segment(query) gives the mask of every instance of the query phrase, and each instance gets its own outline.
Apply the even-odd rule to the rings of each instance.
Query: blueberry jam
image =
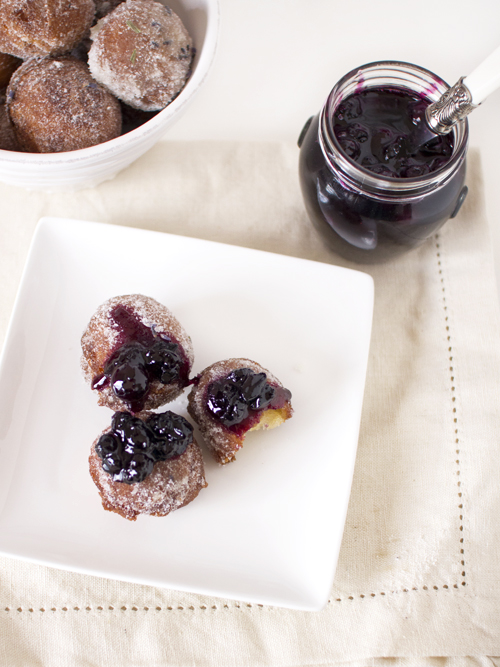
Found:
[[[341,148],[348,157],[367,169],[377,174],[397,178],[411,178],[421,176],[439,169],[449,161],[453,151],[453,133],[437,136],[421,146],[413,146],[412,139],[416,134],[416,128],[421,122],[429,102],[417,95],[406,91],[388,88],[362,90],[349,96],[339,104],[334,113],[333,124],[334,133]]]
[[[276,409],[283,408],[287,401],[291,400],[291,392],[285,388],[269,384],[265,373],[256,373],[247,368],[241,368],[233,371],[227,376],[211,383],[207,388],[206,401],[207,408],[212,417],[216,419],[233,432],[241,434],[258,423],[261,413],[267,409]]]
[[[172,339],[156,332],[142,323],[132,310],[120,305],[111,310],[110,316],[118,333],[118,338],[113,350],[104,367],[104,373],[93,379],[92,388],[99,390],[110,385],[115,395],[124,402],[132,412],[138,412],[143,409],[153,381],[157,380],[163,384],[178,382],[183,386],[188,384],[189,363],[184,354],[180,345]]]
[[[193,438],[193,428],[187,420],[171,411],[164,412],[166,413],[153,414],[148,417],[146,423],[153,435],[154,448],[153,452],[156,460],[160,461],[175,458],[183,454],[187,447],[191,442]]]
[[[179,415],[169,411],[161,414],[152,414],[144,421],[126,412],[118,412],[113,415],[110,431],[101,436],[95,446],[96,453],[102,460],[103,470],[112,476],[113,481],[129,484],[141,482],[151,473],[156,462],[176,458],[183,454],[193,439],[193,428],[189,422]]]
[[[365,66],[372,86],[361,90],[355,86],[363,79],[363,68],[347,75],[333,89],[322,111],[307,122],[300,136],[299,178],[304,202],[310,220],[328,246],[339,255],[354,262],[377,263],[391,259],[410,249],[420,246],[448,220],[456,215],[466,195],[465,179],[468,132],[467,123],[455,128],[449,135],[435,138],[419,146],[418,125],[430,101],[409,89],[375,85],[375,74],[378,64]],[[433,90],[433,85],[445,86],[433,75],[408,64],[384,64],[392,78],[403,80],[415,71],[428,82],[428,89]]]

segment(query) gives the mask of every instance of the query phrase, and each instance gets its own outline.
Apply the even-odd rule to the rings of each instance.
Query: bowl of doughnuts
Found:
[[[3,0],[0,4],[0,182],[32,190],[69,191],[92,187],[110,179],[150,149],[179,117],[203,84],[214,59],[219,25],[219,0],[73,0],[69,3],[48,3],[43,0]]]

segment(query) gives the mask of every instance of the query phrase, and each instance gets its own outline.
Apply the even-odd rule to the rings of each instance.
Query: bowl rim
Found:
[[[95,156],[102,158],[110,158],[117,153],[121,153],[123,149],[142,142],[152,135],[156,135],[163,125],[166,132],[169,119],[180,112],[187,105],[203,83],[209,72],[215,56],[218,38],[220,19],[220,0],[207,0],[207,25],[202,47],[195,55],[196,62],[192,74],[179,95],[166,107],[160,111],[152,118],[138,127],[109,141],[78,150],[55,153],[32,153],[0,149],[0,164],[25,165],[33,166],[64,165],[86,161]]]

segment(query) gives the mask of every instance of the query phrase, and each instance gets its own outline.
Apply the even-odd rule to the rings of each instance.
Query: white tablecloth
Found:
[[[379,665],[375,658],[394,657],[402,665],[420,665],[426,656],[448,656],[447,666],[495,664],[483,656],[500,654],[500,572],[498,566],[500,500],[499,413],[500,328],[490,242],[484,212],[479,154],[472,151],[469,162],[469,196],[460,214],[423,247],[383,266],[362,268],[374,276],[376,297],[373,334],[354,483],[336,577],[328,605],[318,613],[290,611],[119,582],[66,572],[0,557],[0,664],[10,665],[211,665],[219,667],[238,665]],[[293,143],[162,142],[118,177],[94,189],[71,194],[30,193],[0,185],[2,212],[0,223],[0,341],[4,336],[36,220],[45,215],[94,220],[203,238],[321,261],[351,266],[327,250],[307,220],[298,185],[296,147]],[[428,664],[445,664],[435,658]]]

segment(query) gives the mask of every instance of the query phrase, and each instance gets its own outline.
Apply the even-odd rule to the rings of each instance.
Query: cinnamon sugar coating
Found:
[[[193,387],[188,396],[188,412],[198,425],[205,443],[217,462],[223,464],[234,461],[236,453],[243,445],[247,433],[238,435],[227,428],[211,415],[207,408],[206,396],[209,385],[213,382],[228,376],[232,371],[243,368],[248,368],[256,373],[265,373],[268,383],[276,387],[283,387],[282,383],[269,371],[256,362],[245,358],[233,358],[217,362],[208,367],[199,374],[197,383]],[[292,402],[287,401],[283,407],[275,410],[269,409],[263,411],[260,425],[249,430],[256,430],[256,428],[274,428],[293,416]]]
[[[113,297],[100,305],[90,320],[81,340],[82,349],[81,366],[85,381],[92,385],[94,379],[103,373],[107,361],[116,349],[119,334],[110,312],[119,304],[131,309],[145,327],[152,328],[158,334],[164,334],[180,345],[188,362],[190,373],[194,359],[194,353],[191,339],[178,320],[168,308],[149,297],[138,294]],[[144,404],[143,410],[153,410],[176,398],[182,393],[185,385],[179,381],[163,385],[157,380],[151,383],[151,389]],[[117,411],[128,410],[128,406],[115,395],[111,387],[108,386],[100,390],[94,389],[99,405],[105,406]]]
[[[61,54],[73,48],[87,33],[94,19],[95,7],[93,0],[1,0],[0,5],[0,51],[16,56],[24,60],[37,56]]]
[[[179,17],[167,7],[154,0],[125,0],[91,29],[92,45],[89,52],[89,67],[95,79],[104,85],[117,97],[132,107],[146,111],[160,110],[169,104],[182,90],[189,75],[194,52],[192,40]]]
[[[162,517],[192,502],[207,484],[205,477],[201,450],[195,440],[189,445],[184,453],[177,458],[155,463],[152,472],[141,482],[134,484],[114,482],[109,474],[103,470],[101,460],[95,451],[95,446],[99,439],[98,437],[92,445],[89,461],[90,474],[99,492],[104,509],[116,513],[129,520],[135,521],[138,515],[143,514]]]
[[[28,152],[51,153],[77,150],[107,141],[119,136],[121,129],[121,111],[119,103],[108,91],[93,80],[85,63],[67,55],[57,58],[33,58],[17,69],[10,81],[7,91],[7,110],[20,144]]]

